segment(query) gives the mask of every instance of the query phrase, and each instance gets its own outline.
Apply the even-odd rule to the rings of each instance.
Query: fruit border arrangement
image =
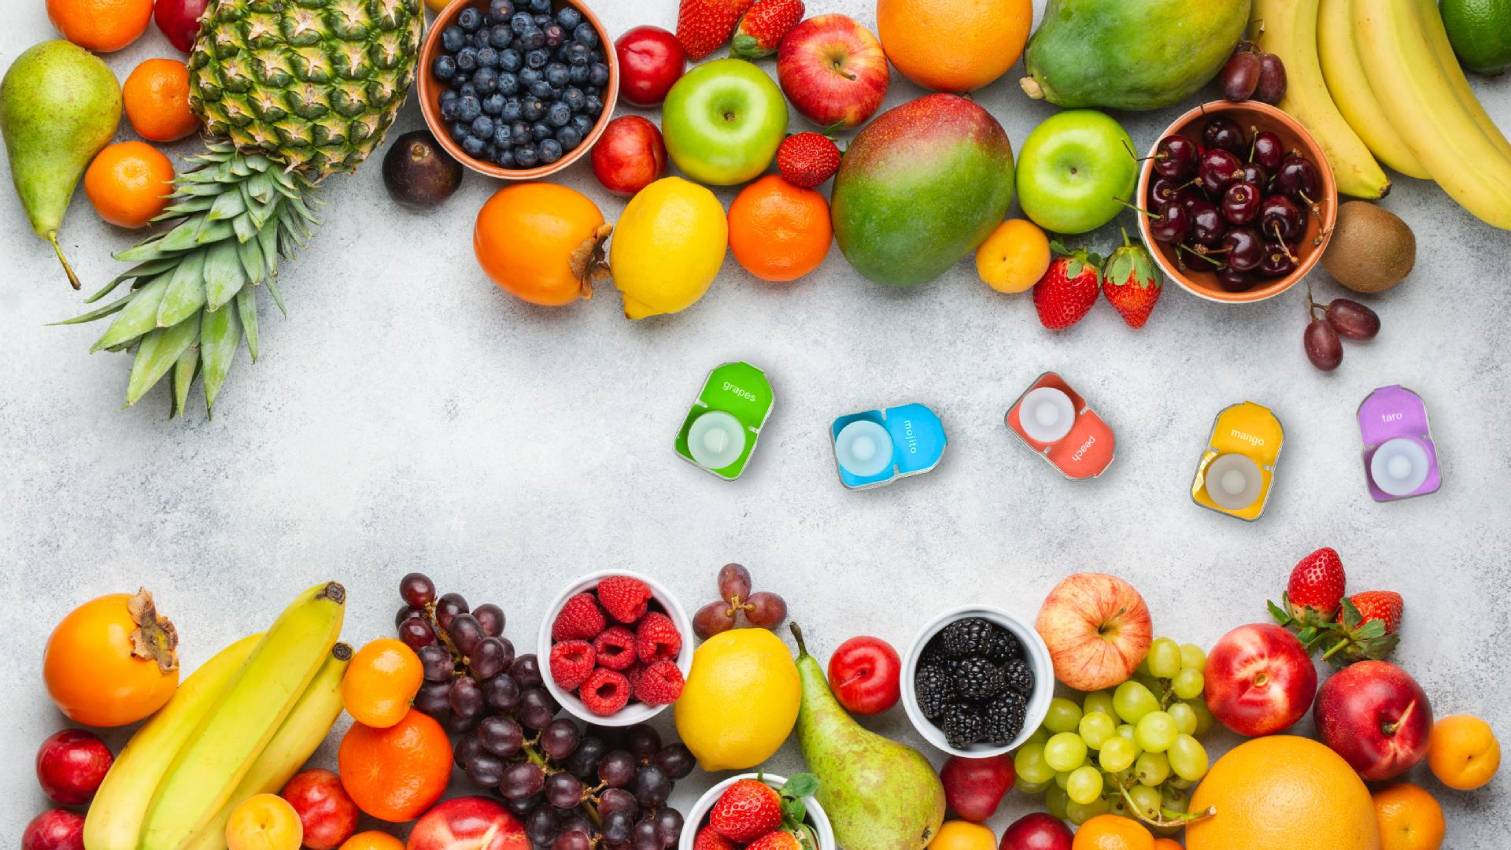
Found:
[[[581,0],[423,0],[437,15],[427,38],[420,0],[299,0],[47,0],[48,14],[66,40],[42,42],[15,59],[0,90],[0,119],[19,196],[37,233],[50,242],[77,289],[57,235],[78,180],[103,219],[125,228],[155,227],[143,242],[116,255],[127,266],[87,300],[102,303],[68,322],[111,321],[93,349],[135,352],[125,398],[131,405],[169,376],[174,414],[183,412],[196,377],[211,407],[242,345],[258,358],[259,289],[284,308],[275,273],[312,233],[319,184],[375,153],[418,73],[428,130],[406,134],[388,147],[381,176],[397,203],[432,208],[454,193],[466,167],[513,181],[547,176],[586,154],[606,190],[629,199],[613,225],[585,194],[548,182],[511,183],[477,212],[474,240],[479,265],[500,287],[530,304],[565,308],[611,276],[630,319],[680,312],[700,300],[730,252],[757,279],[787,283],[815,271],[834,240],[856,271],[886,286],[911,287],[932,280],[972,253],[982,281],[1000,292],[1028,291],[1046,329],[1073,326],[1104,296],[1134,329],[1149,320],[1167,276],[1216,300],[1247,301],[1279,294],[1321,261],[1345,288],[1377,294],[1401,282],[1415,262],[1415,237],[1398,215],[1372,203],[1388,193],[1392,172],[1437,182],[1453,200],[1494,228],[1511,229],[1511,145],[1477,100],[1464,72],[1495,74],[1510,66],[1503,13],[1478,14],[1469,0],[1301,0],[1101,0],[1085,15],[1053,0],[1034,31],[1030,0],[972,3],[877,0],[877,34],[843,14],[808,16],[802,0],[682,0],[675,33],[646,24],[612,38]],[[1164,110],[1197,94],[1214,79],[1229,110],[1169,131],[1142,161],[1109,110]],[[963,95],[996,82],[1022,57],[1024,95],[1063,107],[1014,148],[995,117]],[[1308,299],[1307,356],[1324,371],[1340,365],[1343,339],[1370,338],[1380,322],[1369,307],[1341,298],[1330,311]],[[148,59],[122,85],[98,57],[135,41],[152,19],[188,60]],[[1145,244],[1127,238],[1105,261],[1088,246],[1062,247],[1057,240],[1091,233],[1132,206]],[[184,173],[151,144],[182,139],[200,130],[206,145]],[[929,93],[876,116],[895,69]],[[789,105],[819,129],[787,136]],[[111,142],[122,110],[141,141]],[[639,114],[613,116],[618,103],[661,112],[661,127]],[[707,186],[743,186],[727,211]],[[1094,179],[1062,179],[1067,161]],[[1259,126],[1265,115],[1281,121],[1284,134]],[[774,56],[776,80],[755,63]]]
[[[322,582],[302,592],[272,623],[224,648],[187,676],[179,667],[179,633],[146,590],[91,599],[64,616],[47,640],[42,671],[49,696],[72,725],[45,739],[35,759],[38,782],[56,806],[25,828],[21,850],[531,850],[1177,850],[1223,850],[1285,847],[1299,834],[1337,850],[1430,850],[1444,846],[1444,811],[1411,773],[1423,764],[1444,793],[1469,792],[1488,784],[1499,769],[1500,747],[1488,723],[1469,715],[1437,716],[1424,688],[1389,658],[1398,642],[1405,600],[1391,591],[1350,592],[1338,552],[1323,547],[1299,560],[1267,622],[1238,625],[1207,648],[1156,636],[1150,610],[1136,588],[1113,574],[1071,573],[1050,590],[1031,626],[996,608],[947,610],[902,655],[880,637],[850,636],[821,666],[778,593],[753,590],[750,571],[730,563],[717,574],[718,596],[690,619],[666,592],[634,573],[595,572],[545,614],[538,653],[516,653],[503,608],[442,592],[421,572],[401,577],[394,637],[375,637],[354,651],[340,639],[349,594],[338,582]],[[901,700],[917,732],[954,752],[938,771],[919,749],[871,731],[853,718],[892,712]],[[705,792],[687,816],[669,803],[674,784],[695,771],[740,772]],[[1013,788],[1043,806],[996,833],[986,824]],[[786,779],[760,770],[788,739],[795,739],[807,770]],[[345,712],[352,721],[340,736],[335,771],[307,764]],[[1200,738],[1218,723],[1247,740],[1212,762]],[[88,728],[139,725],[116,754]],[[671,706],[676,741],[642,720]],[[1318,739],[1290,730],[1310,710]],[[685,671],[675,660],[697,641]]]

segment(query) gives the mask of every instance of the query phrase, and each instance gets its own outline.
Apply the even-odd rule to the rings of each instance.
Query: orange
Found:
[[[1189,824],[1186,830],[1186,850],[1233,850],[1237,848],[1283,848],[1297,846],[1297,836],[1306,836],[1306,846],[1342,850],[1381,850],[1379,832],[1370,793],[1353,769],[1331,749],[1316,741],[1295,736],[1277,735],[1247,741],[1228,752],[1214,764],[1193,795],[1188,811],[1195,813],[1215,806],[1215,816]]]
[[[229,850],[299,850],[303,837],[303,825],[298,813],[289,802],[276,794],[262,793],[248,798],[233,809],[225,827],[225,844]]]
[[[160,708],[174,695],[179,679],[176,630],[154,608],[150,594],[143,590],[133,594],[121,593],[102,596],[81,605],[62,619],[51,633],[44,652],[43,671],[46,688],[61,712],[74,722],[93,727],[116,727],[140,721]]]
[[[1446,827],[1442,809],[1432,795],[1420,787],[1409,783],[1403,783],[1374,794],[1374,802],[1381,838],[1381,850],[1437,850],[1441,847]]]
[[[1047,235],[1035,224],[1025,219],[1013,219],[1002,222],[988,237],[977,250],[976,263],[978,274],[984,283],[996,291],[1007,293],[1023,292],[1034,286],[1047,270],[1051,261],[1051,249]]]
[[[1153,850],[1183,850],[1179,842],[1169,838],[1156,838],[1153,843]]]
[[[1489,724],[1479,718],[1467,715],[1454,715],[1438,720],[1431,731],[1427,761],[1432,773],[1447,787],[1463,791],[1474,790],[1488,783],[1498,770],[1501,756],[1499,744]]]
[[[480,208],[475,225],[473,245],[478,262],[497,286],[523,300],[541,306],[564,306],[592,296],[592,283],[605,273],[602,246],[612,229],[605,222],[601,210],[586,196],[569,187],[548,183],[524,183],[501,188]]]
[[[49,19],[66,39],[89,50],[99,52],[112,52],[127,46],[141,36],[147,27],[153,11],[153,0],[47,0],[46,6]]]
[[[172,163],[164,154],[144,142],[129,141],[111,144],[98,153],[86,171],[84,178],[85,190],[100,217],[111,224],[126,228],[142,228],[166,208],[172,189],[174,170]]]
[[[996,850],[996,839],[991,829],[983,825],[962,820],[950,820],[944,822],[927,846],[927,850]]]
[[[1071,850],[1154,850],[1154,838],[1147,828],[1135,820],[1115,814],[1103,814],[1089,819],[1076,830]]]
[[[391,822],[404,822],[417,818],[439,799],[446,788],[452,768],[452,749],[446,733],[438,721],[411,708],[398,723],[385,729],[378,729],[354,722],[344,737],[338,751],[338,766],[343,787],[361,810],[374,817]]]
[[[355,653],[344,675],[341,686],[343,706],[357,722],[376,728],[388,728],[402,720],[423,681],[423,666],[414,651],[397,639],[383,638],[371,641]]]
[[[158,142],[171,142],[187,137],[197,130],[200,122],[191,109],[189,103],[189,76],[187,66],[183,62],[166,58],[153,58],[141,62],[126,79],[122,92],[125,113],[135,131],[145,139]]]
[[[354,834],[341,845],[337,850],[404,850],[406,844],[398,838],[378,830],[369,830]]]
[[[766,281],[787,282],[802,277],[817,268],[828,253],[832,232],[828,203],[819,192],[794,186],[779,176],[769,175],[757,180],[743,189],[731,205],[728,216],[730,246],[737,261],[754,276]]]
[[[1016,63],[1025,46],[1032,25],[1032,0],[877,0],[878,37],[889,60],[908,78],[922,87],[963,93],[990,84]]]

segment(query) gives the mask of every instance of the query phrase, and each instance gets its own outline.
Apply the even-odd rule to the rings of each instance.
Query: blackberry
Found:
[[[1006,682],[1002,669],[984,658],[966,658],[957,664],[954,681],[956,692],[965,699],[980,700],[995,696],[1005,690]]]
[[[1021,644],[1013,634],[1005,629],[997,628],[989,641],[984,654],[989,659],[999,664],[1022,657],[1023,653]]]
[[[1025,695],[1031,694],[1035,683],[1035,677],[1032,669],[1024,659],[1013,659],[1005,664],[1001,669],[1007,689]]]
[[[1018,736],[1024,724],[1026,715],[1026,699],[1023,695],[1009,691],[987,705],[983,713],[984,735],[987,742],[998,746],[1005,745]]]
[[[983,655],[997,628],[986,619],[978,617],[968,617],[950,623],[939,634],[941,647],[946,654],[956,658]]]
[[[936,666],[919,667],[915,674],[915,688],[918,704],[924,715],[931,720],[937,720],[942,716],[954,698],[954,687],[951,675],[944,668]]]
[[[950,746],[959,749],[964,749],[982,740],[987,725],[976,709],[966,704],[957,703],[949,706],[941,723],[941,727]]]

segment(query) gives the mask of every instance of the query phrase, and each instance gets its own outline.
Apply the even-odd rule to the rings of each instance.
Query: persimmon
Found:
[[[135,723],[163,707],[176,690],[180,673],[177,651],[178,635],[172,623],[158,613],[150,592],[140,588],[135,594],[111,594],[86,602],[63,618],[47,640],[43,665],[45,682],[52,699],[68,718],[86,726],[111,727]]]
[[[570,187],[547,183],[526,183],[502,188],[487,201],[478,213],[474,235],[475,254],[482,268],[500,288],[534,305],[559,307],[590,297],[592,284],[605,277],[607,272],[603,259],[603,244],[612,230],[593,201]]]

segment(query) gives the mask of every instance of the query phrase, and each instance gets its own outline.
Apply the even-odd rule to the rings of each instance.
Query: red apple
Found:
[[[1002,836],[999,850],[1071,850],[1073,843],[1073,834],[1063,822],[1049,814],[1041,812],[1035,812],[1024,816],[1007,827]]]
[[[451,798],[434,806],[416,822],[408,838],[406,850],[530,850],[530,843],[520,822],[495,800],[478,796]]]
[[[1429,737],[1433,724],[1432,712],[1427,695],[1414,679],[1399,667],[1386,661],[1365,660],[1345,668],[1327,680],[1318,693],[1314,711],[1314,719],[1321,739],[1354,768],[1365,781],[1375,782],[1393,779],[1407,772],[1427,755]]]
[[[686,60],[685,49],[673,33],[655,26],[638,26],[627,31],[615,42],[620,74],[619,98],[633,105],[647,107],[661,104],[668,91],[684,72]]]
[[[881,106],[890,80],[887,59],[877,38],[853,19],[841,14],[825,14],[803,21],[782,39],[778,52],[777,69],[780,86],[797,110],[820,126],[839,129],[853,128],[866,121]]]
[[[660,177],[666,169],[667,152],[660,130],[650,121],[640,116],[626,115],[613,119],[607,126],[592,150],[591,160],[594,173],[602,185],[610,191],[623,196],[633,195]]]
[[[1044,600],[1035,626],[1049,649],[1056,678],[1077,691],[1092,691],[1115,686],[1127,680],[1146,655],[1152,639],[1152,624],[1146,602],[1132,585],[1118,577],[1097,573],[1076,573],[1062,580]]]
[[[293,806],[303,825],[303,846],[315,850],[334,850],[354,834],[359,813],[356,805],[344,789],[337,774],[329,770],[311,769],[297,774],[282,789],[281,796]]]
[[[199,30],[199,20],[210,0],[157,0],[154,9],[154,18],[159,28],[173,46],[186,54],[191,51]]]
[[[1003,754],[984,758],[967,758],[953,756],[946,761],[940,773],[948,807],[965,820],[980,823],[994,815],[1002,799],[1015,783],[1015,773],[1012,755]]]
[[[35,817],[26,827],[21,837],[21,850],[84,850],[83,833],[84,815],[64,809],[50,809]]]
[[[868,636],[857,636],[844,641],[831,656],[828,666],[828,676],[830,687],[839,702],[852,714],[873,715],[891,708],[899,700],[901,663],[898,654],[892,646],[879,638]]]
[[[47,738],[40,747],[35,760],[36,775],[43,791],[53,801],[62,805],[83,805],[91,800],[113,762],[113,757],[108,747],[94,734],[80,729],[64,729]]]
[[[1261,623],[1241,626],[1224,635],[1209,652],[1205,672],[1205,694],[1208,707],[1214,716],[1235,733],[1249,737],[1273,734],[1293,725],[1308,709],[1317,690],[1317,675],[1311,659],[1301,642],[1291,633],[1278,625]]]

